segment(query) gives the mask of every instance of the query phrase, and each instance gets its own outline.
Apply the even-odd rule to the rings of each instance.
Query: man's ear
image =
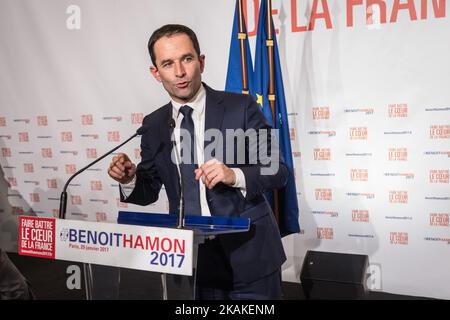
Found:
[[[152,66],[154,65],[150,66],[150,71],[154,78],[159,82],[161,82],[161,80],[158,69],[154,66]]]
[[[206,55],[202,54],[200,55],[199,56],[200,67],[201,73],[203,73],[205,65],[205,56]]]

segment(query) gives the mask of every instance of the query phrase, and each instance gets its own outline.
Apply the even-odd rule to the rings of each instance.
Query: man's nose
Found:
[[[185,76],[185,70],[183,64],[180,62],[176,62],[175,65],[175,74],[177,77],[181,77]]]

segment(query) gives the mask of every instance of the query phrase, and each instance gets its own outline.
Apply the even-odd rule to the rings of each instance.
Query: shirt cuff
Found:
[[[120,187],[121,192],[124,198],[125,199],[129,197],[129,196],[133,191],[135,187],[136,179],[136,174],[133,179],[129,183],[125,184],[120,183],[119,185]]]
[[[246,185],[245,176],[243,172],[240,168],[232,168],[230,169],[234,171],[236,178],[235,183],[231,186],[237,189],[238,187],[244,196],[245,198],[246,192]]]

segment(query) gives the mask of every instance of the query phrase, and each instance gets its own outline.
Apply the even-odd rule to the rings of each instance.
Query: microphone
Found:
[[[180,180],[180,197],[179,208],[178,217],[177,228],[180,229],[184,228],[184,215],[185,217],[184,208],[184,193],[183,189],[184,189],[183,177],[181,173],[181,167],[180,169],[181,163],[180,157],[176,144],[176,140],[175,137],[172,141],[172,147],[174,150],[178,167],[179,174]],[[175,121],[173,118],[168,122],[169,130],[170,128],[170,133],[172,134],[175,127]]]
[[[66,191],[68,187],[70,182],[77,176],[83,172],[87,169],[95,164],[113,152],[127,143],[134,138],[139,135],[139,136],[144,134],[148,131],[149,127],[144,125],[137,129],[135,134],[119,145],[109,151],[103,155],[99,158],[85,166],[70,177],[65,184],[63,190],[60,197],[59,219],[65,219],[66,214],[67,202],[67,193]]]

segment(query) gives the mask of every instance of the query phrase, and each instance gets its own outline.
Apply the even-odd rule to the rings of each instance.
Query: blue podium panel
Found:
[[[194,230],[194,251],[193,255],[194,269],[196,269],[197,256],[198,252],[198,245],[204,242],[204,239],[216,235],[243,232],[247,232],[250,227],[250,218],[229,217],[207,216],[190,216],[188,215],[184,217],[184,229]],[[121,224],[135,225],[166,228],[177,228],[178,224],[178,214],[173,214],[132,212],[128,211],[119,211],[117,222]],[[196,274],[194,271],[192,276],[182,276],[170,274],[161,274],[162,284],[162,297],[164,300],[182,296],[185,299],[195,299]]]
[[[249,230],[250,224],[250,219],[246,218],[232,217],[206,216],[185,216],[185,228],[193,230],[196,236],[206,236],[230,233],[245,232]],[[124,211],[119,211],[117,222],[121,224],[141,225],[143,226],[162,227],[173,228],[177,227],[178,218],[178,214],[167,214],[147,213]]]

